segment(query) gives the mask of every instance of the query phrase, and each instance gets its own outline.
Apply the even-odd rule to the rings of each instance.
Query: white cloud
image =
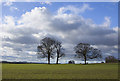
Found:
[[[78,42],[82,42],[89,43],[94,46],[101,50],[106,54],[110,53],[111,55],[112,53],[112,52],[116,53],[115,51],[117,50],[116,46],[118,41],[117,40],[117,35],[118,33],[113,29],[109,27],[111,22],[109,17],[105,17],[106,22],[105,20],[104,24],[98,25],[93,22],[94,21],[90,19],[86,19],[76,13],[76,11],[79,11],[79,8],[74,7],[70,8],[70,6],[66,8],[64,7],[58,9],[58,13],[56,14],[51,14],[47,8],[45,7],[36,7],[30,11],[23,14],[22,15],[19,20],[15,20],[15,18],[10,16],[5,16],[3,27],[4,27],[3,32],[6,37],[2,40],[4,40],[3,47],[9,47],[4,49],[8,50],[6,49],[11,48],[13,49],[9,49],[8,52],[12,50],[14,50],[14,53],[18,54],[22,54],[21,56],[21,58],[24,53],[26,60],[27,56],[32,57],[32,55],[34,55],[37,49],[36,48],[42,38],[46,36],[51,36],[55,37],[59,39],[63,42],[63,45],[66,50],[66,54],[74,56],[73,54],[74,54],[73,48]],[[83,9],[82,12],[85,12],[85,10],[89,9],[89,8],[85,6],[80,8]],[[69,10],[72,12],[68,13],[67,13],[65,12]],[[37,57],[33,56],[35,60],[35,58]],[[108,51],[111,50],[113,50],[112,51]],[[17,54],[16,58],[18,56]]]
[[[113,30],[117,32],[120,31],[120,28],[118,27],[113,27]]]
[[[31,55],[36,55],[36,52],[30,51],[27,52]]]
[[[103,27],[110,27],[110,22],[111,24],[110,17],[106,17],[104,18],[105,20],[104,24],[103,22]]]
[[[118,49],[118,45],[115,45],[114,48]]]
[[[4,23],[8,24],[6,25],[14,26],[15,24],[14,17],[10,16],[5,16],[4,19]]]
[[[88,4],[84,4],[82,8],[81,7],[80,12],[85,12],[87,10],[93,10],[93,8],[91,8]]]
[[[5,16],[4,19],[3,23],[4,23],[6,24],[2,24],[4,32],[5,31],[10,31],[10,30],[15,28],[15,22],[14,17],[10,16]]]
[[[70,5],[65,7],[61,7],[58,11],[58,14],[66,14],[70,13],[75,14],[83,13],[87,10],[93,10],[93,8],[92,8],[87,4],[82,4],[84,5],[80,8],[77,8],[73,6]]]

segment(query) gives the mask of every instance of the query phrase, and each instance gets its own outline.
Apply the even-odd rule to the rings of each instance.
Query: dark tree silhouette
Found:
[[[108,63],[117,63],[118,62],[118,58],[117,60],[114,56],[108,56],[105,58],[105,62]]]
[[[100,50],[96,49],[94,49],[94,48],[89,45],[91,44],[83,43],[79,43],[78,45],[74,47],[75,53],[78,55],[75,55],[76,57],[84,59],[86,65],[86,61],[90,59],[98,58],[102,58],[102,55]]]
[[[70,64],[75,64],[75,61],[73,60],[71,60],[67,63]]]
[[[45,38],[41,40],[41,44],[37,47],[38,52],[36,53],[40,56],[39,57],[45,58],[46,56],[48,59],[48,64],[50,64],[50,58],[53,58],[54,54],[54,50],[55,46],[54,48],[55,41],[51,38],[49,37],[45,37]]]
[[[56,64],[58,64],[58,62],[59,58],[65,56],[64,51],[63,53],[64,49],[62,48],[61,41],[60,43],[57,39],[55,42],[55,46],[57,57]]]

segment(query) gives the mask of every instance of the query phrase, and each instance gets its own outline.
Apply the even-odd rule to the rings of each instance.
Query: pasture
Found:
[[[118,77],[118,65],[116,64],[90,64],[86,65],[76,64],[57,64],[59,65],[53,64],[50,65],[46,64],[2,64],[2,78],[5,79],[117,79]]]

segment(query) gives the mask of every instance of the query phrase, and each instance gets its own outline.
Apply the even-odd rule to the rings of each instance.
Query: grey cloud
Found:
[[[51,27],[56,28],[54,29],[61,31],[59,30],[63,31],[67,31],[78,28],[81,24],[82,26],[82,22],[77,22],[70,24],[67,23],[67,21],[65,21],[62,19],[54,19],[52,22]]]
[[[113,30],[112,28],[108,27],[106,27],[106,28],[101,25],[97,25],[91,21],[90,21],[87,19],[82,18],[81,16],[75,15],[71,17],[68,16],[70,14],[66,14],[67,16],[67,19],[62,17],[54,18],[54,16],[49,14],[49,18],[48,20],[48,14],[46,19],[47,23],[49,22],[50,24],[45,25],[45,29],[43,25],[46,23],[44,20],[40,19],[40,21],[44,22],[44,24],[40,23],[35,23],[38,25],[33,25],[33,26],[29,28],[30,27],[23,27],[26,26],[26,25],[23,20],[24,26],[21,28],[17,28],[13,30],[12,29],[8,32],[14,35],[16,35],[16,37],[14,38],[6,37],[8,38],[3,38],[3,41],[7,42],[11,42],[14,44],[4,43],[3,42],[3,46],[5,46],[13,48],[13,50],[20,51],[27,55],[28,54],[23,51],[31,51],[36,52],[37,49],[36,48],[40,41],[40,39],[45,36],[52,36],[56,38],[57,38],[63,42],[64,48],[65,46],[67,56],[70,57],[74,55],[75,54],[73,48],[74,46],[80,42],[85,43],[90,43],[92,45],[97,45],[100,47],[97,49],[101,49],[104,53],[105,56],[107,52],[108,53],[111,53],[110,49],[111,50],[117,51],[118,50],[112,47],[115,45],[117,45],[118,41],[118,33]],[[42,33],[43,35],[43,36],[40,36],[40,38],[33,36],[33,34],[34,34]],[[31,23],[38,22],[39,19],[38,20],[28,21],[30,22],[25,21],[28,25],[31,21]],[[105,45],[108,47],[101,47],[98,45]],[[60,32],[65,37],[63,37],[58,33]],[[43,30],[41,27],[41,29],[37,28],[42,26],[41,25],[43,26]],[[24,44],[24,46],[21,46],[17,44]],[[35,15],[35,17],[39,15],[39,14],[37,15]],[[43,18],[40,16],[39,16],[39,18]],[[45,12],[44,13],[42,12],[41,14],[44,14]],[[44,36],[44,32],[46,33]],[[37,7],[36,10],[37,12]],[[59,15],[54,15],[57,16]],[[33,17],[34,19],[34,16]]]
[[[35,37],[31,35],[26,35],[22,36],[19,36],[15,38],[11,39],[12,38],[6,38],[3,40],[9,41],[14,43],[25,44],[34,44],[38,43],[39,39],[38,39]]]

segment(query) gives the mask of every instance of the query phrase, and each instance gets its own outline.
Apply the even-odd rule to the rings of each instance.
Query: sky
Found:
[[[77,58],[74,57],[75,53],[76,52],[72,49],[80,42],[85,43],[89,43],[93,47],[101,50],[104,58],[109,55],[114,55],[117,59],[118,55],[118,3],[116,2],[3,2],[2,5],[2,17],[0,17],[0,21],[2,21],[2,29],[0,32],[0,36],[2,39],[2,47],[0,48],[2,51],[2,55],[1,53],[2,60],[13,61],[18,61],[39,62],[47,62],[47,59],[38,59],[36,54],[37,50],[37,46],[39,45],[41,39],[45,37],[53,37],[61,41],[64,48],[65,48],[65,52],[66,56],[60,59],[60,62],[64,63],[68,61],[69,60],[75,60],[79,63],[81,60]],[[56,59],[52,59],[51,62],[55,62]],[[97,60],[94,61],[98,62]]]

